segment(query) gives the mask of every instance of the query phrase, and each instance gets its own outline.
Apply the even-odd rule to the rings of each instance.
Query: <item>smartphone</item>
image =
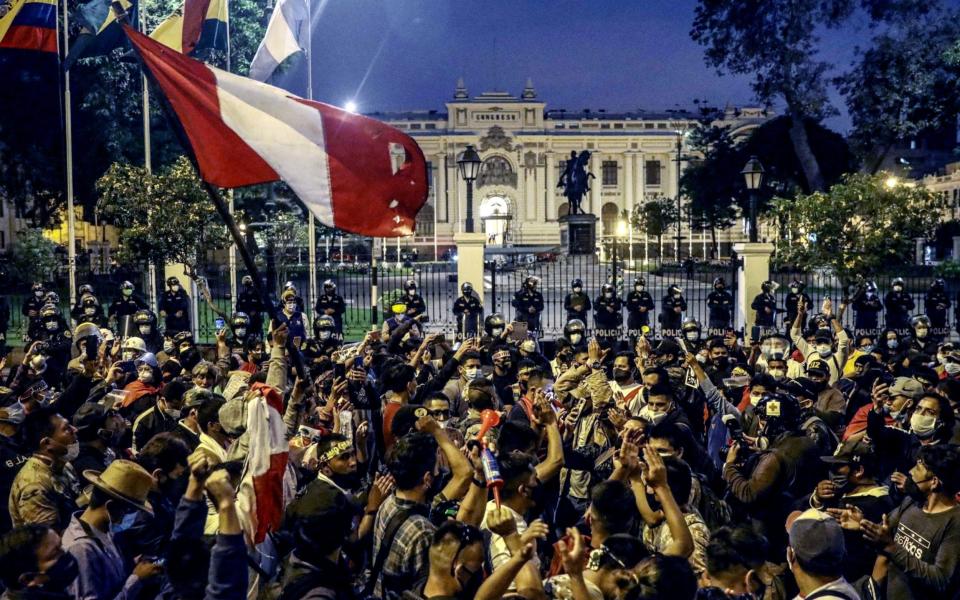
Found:
[[[91,335],[86,338],[85,348],[86,356],[87,360],[96,360],[98,356],[99,346],[99,338]]]
[[[528,338],[528,325],[526,322],[514,321],[512,324],[512,330],[510,336],[511,340],[519,342]]]
[[[128,361],[120,361],[116,363],[116,366],[120,367],[121,370],[126,373],[136,373],[136,367],[133,360]]]
[[[219,317],[218,316],[215,320],[215,329],[219,331],[220,330],[222,330],[225,326],[225,322],[223,318]]]
[[[755,325],[751,327],[751,342],[756,342],[760,341],[762,328],[759,326]]]
[[[364,357],[362,356],[358,356],[354,358],[353,368],[362,369],[364,368]]]

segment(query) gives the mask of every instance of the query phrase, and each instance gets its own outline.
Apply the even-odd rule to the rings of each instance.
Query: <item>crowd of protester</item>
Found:
[[[42,287],[27,311],[32,333],[20,359],[5,361],[0,396],[0,486],[8,507],[0,519],[0,582],[4,599],[482,599],[505,598],[587,600],[790,599],[823,600],[960,598],[960,429],[960,348],[905,322],[906,330],[874,336],[846,332],[838,320],[848,306],[825,302],[816,315],[802,296],[793,307],[789,334],[765,330],[758,340],[683,325],[678,336],[586,336],[583,327],[571,327],[556,341],[516,334],[515,325],[493,314],[456,343],[431,330],[415,287],[400,300],[392,318],[357,344],[342,341],[343,300],[328,281],[309,327],[298,292],[290,286],[270,311],[248,281],[210,348],[195,343],[180,283],[171,278],[157,317],[128,287],[106,313],[88,288],[69,315],[61,315]]]

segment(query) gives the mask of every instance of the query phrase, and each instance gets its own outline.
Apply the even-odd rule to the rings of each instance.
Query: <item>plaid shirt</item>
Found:
[[[375,596],[388,599],[399,598],[400,591],[384,595],[382,583],[384,575],[408,577],[411,582],[426,575],[428,571],[429,548],[435,529],[434,525],[425,517],[418,515],[411,515],[398,528],[375,588]],[[391,495],[383,503],[377,513],[374,529],[373,559],[377,555],[388,524],[396,512],[416,506],[414,502],[397,498],[396,495]]]

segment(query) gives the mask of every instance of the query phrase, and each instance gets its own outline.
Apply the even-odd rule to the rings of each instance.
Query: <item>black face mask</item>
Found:
[[[356,471],[349,474],[333,474],[329,477],[339,486],[348,490],[354,490],[359,488],[362,477],[359,472]]]
[[[662,510],[662,506],[661,502],[657,499],[655,494],[647,493],[646,494],[647,503],[653,511],[658,511]]]
[[[475,598],[480,587],[484,581],[484,575],[482,569],[480,569],[470,574],[470,575],[466,582],[460,582],[461,587],[461,591],[455,595],[457,598],[461,598],[465,600]]]
[[[626,369],[614,369],[613,374],[614,380],[618,383],[624,383],[630,379],[630,371]]]
[[[728,369],[730,365],[730,359],[727,355],[723,357],[718,357],[712,361],[715,367],[720,371],[724,371]]]
[[[47,583],[43,586],[43,589],[57,592],[62,592],[72,584],[79,574],[79,567],[76,558],[68,552],[64,552],[48,570],[43,573],[48,579]]]

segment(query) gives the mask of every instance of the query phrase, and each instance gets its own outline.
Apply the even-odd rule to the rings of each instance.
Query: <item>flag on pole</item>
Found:
[[[5,49],[28,50],[54,53],[58,52],[57,33],[57,0],[0,0],[0,50]]]
[[[247,417],[246,432],[248,436],[249,451],[245,462],[243,474],[237,496],[238,515],[243,529],[249,540],[254,544],[262,543],[269,532],[278,530],[285,506],[284,489],[283,485],[289,451],[282,415],[283,403],[280,393],[274,388],[262,383],[252,385],[251,391],[260,393],[246,402]]]
[[[81,26],[81,32],[71,45],[70,50],[64,61],[64,69],[68,71],[76,61],[81,58],[106,54],[119,46],[123,39],[122,30],[111,7],[112,0],[90,0],[78,9],[78,20]],[[135,0],[117,0],[127,15],[128,20],[135,22],[136,5]]]
[[[283,61],[294,54],[304,51],[306,38],[310,33],[310,25],[308,21],[308,9],[306,2],[311,0],[278,0],[273,11],[264,36],[251,63],[249,74],[251,78],[260,81],[266,81]]]
[[[206,49],[210,48],[225,51],[227,47],[228,0],[185,0],[183,5],[166,19],[151,33],[150,37],[179,52],[189,54],[198,49]]]
[[[411,137],[383,123],[318,102],[302,99],[278,88],[223,71],[176,52],[124,25],[125,33],[175,113],[194,154],[203,180],[226,189],[284,180],[322,224],[365,236],[394,237],[412,235],[416,215],[427,199],[427,165],[421,149]]]

